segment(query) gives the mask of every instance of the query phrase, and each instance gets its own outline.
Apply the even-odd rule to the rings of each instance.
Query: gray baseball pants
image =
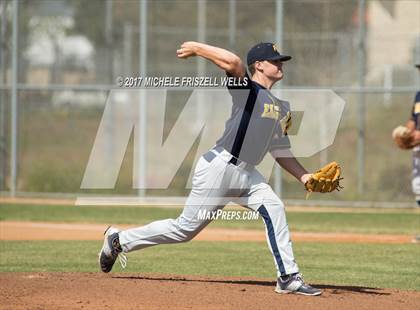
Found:
[[[124,252],[129,252],[160,244],[165,244],[185,242],[192,239],[212,221],[198,217],[200,211],[212,212],[221,209],[231,200],[235,201],[235,198],[240,198],[244,207],[259,212],[265,223],[267,241],[275,262],[278,276],[295,273],[299,270],[294,258],[290,236],[283,203],[273,191],[264,178],[254,167],[243,162],[237,164],[229,163],[233,156],[228,152],[220,147],[211,150],[200,158],[195,169],[192,181],[192,188],[181,215],[176,219],[168,219],[156,221],[144,226],[121,231],[119,235],[120,243]]]

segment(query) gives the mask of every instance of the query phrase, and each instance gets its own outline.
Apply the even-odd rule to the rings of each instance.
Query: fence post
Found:
[[[277,0],[276,3],[276,18],[275,25],[276,23],[275,34],[276,43],[281,50],[284,50],[283,45],[284,40],[283,39],[283,18],[284,12],[283,14],[284,5],[283,0]],[[277,195],[281,198],[282,196],[282,171],[280,166],[276,163],[274,167],[274,190]],[[280,88],[282,84],[279,84],[278,88]]]
[[[234,51],[236,51],[236,4],[236,0],[229,0],[229,44],[230,48]]]
[[[147,132],[146,134],[147,126],[146,122],[147,120],[147,109],[145,91],[140,91],[140,102],[139,147],[139,151],[138,180],[139,189],[138,190],[138,195],[144,197],[146,190],[146,176],[147,172],[146,168],[147,152]],[[139,25],[139,72],[141,77],[146,77],[147,71],[146,63],[147,59],[147,7],[148,3],[147,0],[140,0],[139,7],[139,18],[140,16]]]
[[[18,71],[18,4],[18,0],[13,0],[13,9],[12,32],[12,61],[11,94],[11,137],[11,148],[10,171],[11,175],[10,186],[10,195],[14,198],[16,194],[17,180],[17,136],[17,123],[18,119],[17,112],[17,106],[18,102],[17,95]]]
[[[0,190],[3,190],[5,187],[5,183],[7,167],[6,150],[6,130],[5,126],[6,116],[6,92],[2,91],[0,94]],[[7,15],[6,12],[7,6],[7,2],[3,1],[0,4],[1,23],[0,38],[0,80],[3,87],[6,84],[7,78],[6,79],[7,73],[6,58],[5,56],[7,52],[6,43],[5,45],[6,39]]]
[[[358,7],[359,34],[358,37],[358,83],[359,87],[358,102],[358,152],[357,156],[358,160],[358,191],[359,195],[363,195],[364,191],[365,160],[365,95],[364,90],[365,86],[366,64],[366,46],[365,42],[366,36],[366,17],[366,0],[359,0]]]

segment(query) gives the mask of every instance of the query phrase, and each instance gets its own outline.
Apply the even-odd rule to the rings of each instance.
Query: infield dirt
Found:
[[[277,294],[273,291],[275,282],[262,279],[250,278],[197,277],[193,276],[182,277],[165,275],[133,274],[119,273],[103,274],[99,273],[0,273],[0,303],[2,308],[9,309],[253,309],[369,309],[419,309],[420,292],[348,286],[316,285],[324,289],[324,293],[317,297]]]
[[[31,222],[0,221],[0,240],[103,240],[103,232],[107,225],[101,224],[61,223]],[[409,243],[414,242],[413,236],[408,235],[364,234],[342,233],[322,233],[300,232],[291,232],[294,242],[309,241],[334,242],[367,243]],[[230,229],[216,228],[207,228],[198,235],[194,240],[217,241],[265,241],[266,237],[263,229],[259,230]],[[133,227],[133,225],[120,225],[119,228],[126,228]]]
[[[43,273],[0,273],[0,308],[11,309],[191,309],[335,309],[419,309],[420,292],[399,290],[350,286],[322,285],[313,284],[325,291],[320,297],[275,294],[274,290],[275,282],[265,279],[254,278],[181,276],[149,274],[112,273],[108,274],[96,273],[45,272]],[[91,224],[40,223],[28,222],[0,222],[0,240],[49,240],[53,239],[66,240],[101,240],[104,225]],[[359,238],[365,242],[404,243],[410,242],[407,236],[391,236],[339,234],[303,234],[295,233],[294,238],[300,241],[311,241],[316,240],[358,242]],[[264,231],[248,231],[221,229],[207,229],[201,235],[201,240],[265,240]]]

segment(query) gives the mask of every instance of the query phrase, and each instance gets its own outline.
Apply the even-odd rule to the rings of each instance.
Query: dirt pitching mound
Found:
[[[163,275],[147,275],[116,273],[107,274],[97,273],[0,273],[0,304],[7,309],[122,309],[275,309],[408,309],[419,309],[420,292],[345,286],[316,285],[324,290],[323,294],[317,297],[294,295],[283,295],[273,292],[275,282],[258,279],[246,278],[199,277],[193,276],[182,277]]]

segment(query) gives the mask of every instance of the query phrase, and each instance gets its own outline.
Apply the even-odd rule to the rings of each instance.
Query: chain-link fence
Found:
[[[225,75],[215,65],[194,59],[182,60],[176,58],[176,50],[183,41],[200,41],[232,50],[244,59],[249,48],[257,42],[266,41],[276,42],[282,51],[293,56],[293,60],[285,65],[285,77],[280,87],[296,89],[332,89],[346,101],[345,111],[333,145],[315,156],[301,159],[310,171],[333,159],[342,164],[345,178],[343,192],[319,198],[331,200],[409,202],[413,200],[411,192],[411,154],[397,149],[390,138],[391,129],[408,121],[416,89],[420,88],[420,75],[413,65],[420,62],[420,1],[353,0],[349,1],[327,0],[286,0],[256,1],[240,0],[198,1],[182,0],[170,1],[64,0],[60,1],[36,0],[1,0],[0,5],[1,20],[0,28],[0,190],[13,195],[21,193],[122,194],[138,194],[132,184],[133,140],[129,142],[116,187],[112,190],[81,190],[80,185],[109,93],[119,76],[208,76],[217,77]],[[193,147],[166,191],[146,191],[146,195],[185,195],[185,185],[195,153]],[[274,173],[270,180],[286,199],[303,199],[302,187],[290,177],[283,173],[280,187]],[[172,98],[166,114],[177,115],[185,102],[185,95]],[[168,124],[174,123],[168,116]]]

